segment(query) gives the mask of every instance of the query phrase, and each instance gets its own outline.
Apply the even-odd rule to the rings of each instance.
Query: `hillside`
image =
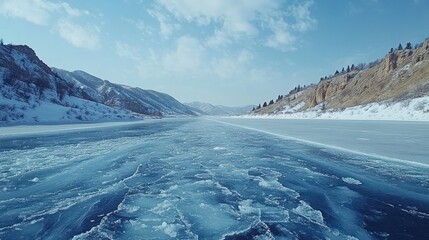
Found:
[[[322,78],[318,84],[313,84],[304,88],[295,89],[288,94],[281,96],[276,102],[252,111],[251,115],[259,115],[288,114],[309,111],[318,111],[319,113],[340,111],[348,108],[367,105],[382,102],[386,107],[399,102],[407,104],[413,99],[423,98],[423,103],[416,107],[425,112],[428,104],[424,105],[426,100],[422,97],[429,96],[429,38],[426,41],[414,48],[397,49],[390,52],[381,60],[360,68],[355,67],[346,71],[339,72],[328,78]]]
[[[126,109],[136,113],[148,115],[160,116],[185,115],[194,115],[194,113],[186,106],[182,104],[172,97],[166,94],[150,90],[144,90],[139,88],[116,84],[101,79],[82,71],[78,71],[70,72],[52,67],[53,72],[54,72],[72,86],[81,90],[87,99],[101,103],[111,107]]]
[[[104,81],[80,71],[69,73],[63,70],[54,69],[54,71],[39,59],[34,51],[30,47],[23,45],[6,45],[0,44],[0,123],[11,122],[48,122],[118,120],[127,120],[140,118],[144,116],[177,115],[194,115],[189,109],[170,96],[162,93],[119,85]]]

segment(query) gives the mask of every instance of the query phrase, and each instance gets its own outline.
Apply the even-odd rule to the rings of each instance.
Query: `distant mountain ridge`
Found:
[[[421,98],[429,95],[429,37],[423,43],[419,44],[413,49],[409,43],[404,49],[401,45],[395,50],[392,48],[390,52],[381,60],[376,61],[364,67],[348,67],[347,70],[337,71],[334,76],[322,78],[318,84],[314,84],[304,87],[299,86],[285,95],[279,95],[276,101],[272,100],[257,107],[251,113],[251,115],[266,115],[291,114],[308,111],[316,111],[321,114],[327,111],[341,111],[344,109],[359,106],[363,107],[369,104],[381,102],[386,106],[402,101],[414,99]],[[425,111],[425,103],[423,102],[417,111]]]
[[[112,83],[97,78],[82,71],[68,72],[67,71],[49,67],[39,59],[33,49],[25,45],[6,45],[0,44],[0,122],[56,122],[89,120],[93,121],[112,120],[127,120],[151,116],[195,115],[188,107],[182,104],[169,95],[149,90],[144,90]]]
[[[81,89],[87,99],[104,104],[108,106],[126,109],[136,113],[158,116],[164,115],[168,116],[175,115],[194,115],[194,113],[187,107],[169,95],[151,90],[145,90],[135,87],[131,87],[123,85],[112,83],[106,80],[101,79],[82,71],[77,71],[71,72],[55,68],[51,68],[55,73],[74,87]]]
[[[184,103],[189,107],[195,112],[200,115],[210,115],[214,116],[227,115],[239,115],[249,113],[253,106],[250,105],[241,107],[233,107],[218,105],[214,105],[207,103],[200,102],[194,101],[196,102]]]

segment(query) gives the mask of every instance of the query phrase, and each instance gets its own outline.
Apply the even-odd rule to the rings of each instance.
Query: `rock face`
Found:
[[[305,103],[299,110],[304,110],[318,106],[327,109],[338,109],[356,106],[363,104],[388,100],[397,101],[410,98],[414,98],[429,95],[429,38],[417,48],[411,49],[397,50],[388,54],[380,61],[372,64],[364,69],[354,70],[338,74],[328,79],[321,80],[318,84],[309,87],[303,90],[298,94],[287,95],[280,101],[266,108],[262,108],[252,112],[255,114],[273,114],[296,106],[301,103]]]

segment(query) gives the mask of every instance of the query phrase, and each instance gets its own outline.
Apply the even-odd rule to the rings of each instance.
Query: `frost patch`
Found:
[[[217,150],[215,151],[221,150],[225,150],[228,148],[222,147],[214,147],[213,150]]]
[[[314,223],[318,224],[319,225],[325,226],[324,221],[324,219],[322,213],[318,210],[313,209],[312,207],[305,202],[304,201],[300,201],[300,205],[294,209],[293,208],[293,212],[309,220]]]
[[[29,180],[29,181],[37,183],[35,182],[39,182],[39,178],[36,177],[31,180]]]
[[[342,181],[348,183],[348,184],[357,185],[361,185],[362,183],[360,181],[350,177],[342,177]]]
[[[172,238],[178,237],[177,236],[176,228],[178,227],[174,224],[168,224],[165,222],[164,222],[159,226],[153,227],[159,230],[165,231],[164,232],[165,234]]]
[[[240,211],[241,214],[246,214],[244,215],[255,213],[259,213],[259,209],[251,206],[252,202],[252,200],[248,200],[250,199],[242,201],[241,201],[239,206],[238,207]]]

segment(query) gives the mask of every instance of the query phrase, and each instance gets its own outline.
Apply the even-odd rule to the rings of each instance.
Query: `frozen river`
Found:
[[[428,123],[400,122],[366,122],[222,119],[195,119],[157,120],[126,124],[83,125],[28,127],[18,126],[0,128],[0,239],[267,239],[428,239],[429,213],[429,174],[428,156],[429,128]]]

